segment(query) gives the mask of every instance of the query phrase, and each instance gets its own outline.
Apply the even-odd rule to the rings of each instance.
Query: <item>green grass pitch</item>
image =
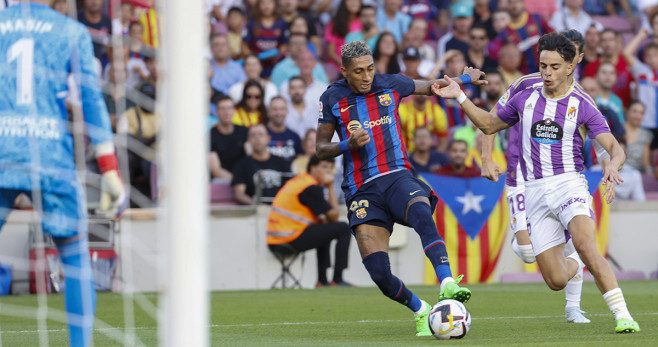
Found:
[[[641,346],[658,346],[658,280],[621,282],[621,286],[630,309],[642,329],[641,333],[620,335],[614,333],[614,320],[593,282],[586,282],[583,289],[582,307],[593,322],[589,324],[568,324],[564,322],[564,292],[551,292],[544,283],[472,285],[473,297],[467,305],[473,317],[471,330],[463,340],[438,341],[432,337],[415,338],[413,317],[408,309],[384,297],[376,287],[358,288],[323,288],[315,290],[286,290],[213,292],[211,296],[211,345],[216,346],[342,346],[387,345],[391,346],[414,345],[504,345]],[[39,346],[40,331],[48,330],[47,338],[51,346],[63,346],[67,344],[66,324],[62,323],[63,296],[51,295],[46,298],[51,309],[46,327],[39,327],[36,318],[37,296],[0,297],[0,341],[2,346]],[[117,346],[123,344],[113,338],[124,338],[124,305],[122,295],[113,293],[98,293],[97,318],[101,321],[95,325],[94,346]],[[157,346],[157,322],[146,312],[155,313],[156,294],[141,295],[141,305],[136,304],[134,329],[130,329],[145,346]],[[436,302],[438,290],[437,286],[412,286],[413,290],[423,299],[429,302]]]

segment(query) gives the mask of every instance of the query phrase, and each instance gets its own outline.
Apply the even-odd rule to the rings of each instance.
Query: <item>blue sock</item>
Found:
[[[75,347],[80,346],[89,346],[92,334],[94,317],[95,316],[96,296],[94,285],[88,246],[86,237],[67,243],[61,243],[56,246],[60,254],[64,268],[65,280],[65,305],[69,330],[70,345]]]
[[[363,263],[373,280],[385,296],[402,304],[408,307],[413,311],[416,312],[422,308],[422,302],[418,297],[405,286],[403,282],[391,273],[389,258],[387,252],[376,252],[367,256],[363,259]]]
[[[441,283],[446,277],[452,277],[448,256],[444,241],[439,234],[435,223],[432,217],[432,213],[429,205],[422,202],[413,203],[408,209],[407,214],[407,223],[412,226],[420,237],[425,253],[435,269],[436,275]]]

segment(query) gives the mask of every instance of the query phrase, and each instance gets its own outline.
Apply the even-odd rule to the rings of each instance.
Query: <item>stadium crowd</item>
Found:
[[[218,184],[232,185],[235,199],[241,204],[270,203],[287,178],[304,171],[315,150],[315,131],[320,110],[318,99],[330,83],[342,77],[340,73],[340,49],[343,44],[363,39],[372,49],[377,73],[401,73],[417,80],[460,75],[466,66],[473,66],[487,73],[488,86],[463,86],[463,90],[478,105],[489,110],[515,80],[526,74],[538,71],[537,41],[544,33],[576,28],[585,38],[584,57],[573,76],[595,100],[616,137],[625,145],[628,159],[621,174],[625,182],[618,189],[617,198],[635,200],[658,199],[658,35],[658,0],[557,0],[553,1],[489,0],[205,0],[210,35],[206,55],[208,59],[209,105],[208,123],[210,176]],[[130,137],[130,180],[134,190],[153,200],[157,197],[151,150],[156,149],[159,120],[154,109],[158,75],[158,17],[153,0],[78,0],[77,19],[88,27],[94,40],[94,51],[114,132]],[[409,157],[416,171],[470,177],[477,176],[483,136],[469,121],[456,101],[430,96],[409,96],[403,100],[399,108],[402,132]],[[493,158],[505,170],[506,135],[497,138]],[[588,169],[599,167],[594,149],[587,139],[584,150]],[[53,0],[52,8],[70,16],[66,0]],[[67,102],[71,110],[80,104],[72,94]],[[340,177],[341,164],[338,160],[336,177]],[[259,123],[265,129],[249,130]]]

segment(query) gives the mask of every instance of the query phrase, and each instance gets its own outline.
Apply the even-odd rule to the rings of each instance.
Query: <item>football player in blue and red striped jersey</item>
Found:
[[[376,74],[372,53],[365,42],[355,41],[341,47],[342,60],[341,73],[346,79],[332,83],[320,98],[320,110],[317,137],[317,154],[321,159],[330,158],[343,154],[344,176],[342,187],[345,194],[349,220],[367,271],[384,295],[410,308],[415,314],[417,336],[431,336],[427,321],[431,306],[419,298],[391,273],[388,252],[389,239],[395,222],[413,227],[419,235],[426,255],[431,261],[441,285],[439,299],[454,299],[465,302],[471,297],[470,290],[457,286],[461,278],[453,279],[444,242],[438,232],[432,216],[435,205],[438,199],[430,187],[415,177],[407,157],[399,120],[398,109],[400,101],[403,97],[413,94],[432,95],[432,85],[447,86],[446,80],[420,81],[414,80],[402,75]],[[481,78],[484,74],[476,69],[465,69],[466,74],[455,79],[461,83],[486,84]],[[335,131],[339,134],[340,143],[330,142]]]

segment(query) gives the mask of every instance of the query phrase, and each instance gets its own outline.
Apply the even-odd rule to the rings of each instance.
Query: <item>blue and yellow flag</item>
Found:
[[[505,180],[503,176],[495,183],[484,178],[463,178],[440,176],[427,174],[422,176],[438,195],[439,199],[434,216],[439,234],[444,238],[453,275],[464,274],[464,283],[490,282],[501,252],[509,222],[509,215],[506,199],[504,192]],[[437,281],[433,267],[427,260],[425,283],[430,284]]]

